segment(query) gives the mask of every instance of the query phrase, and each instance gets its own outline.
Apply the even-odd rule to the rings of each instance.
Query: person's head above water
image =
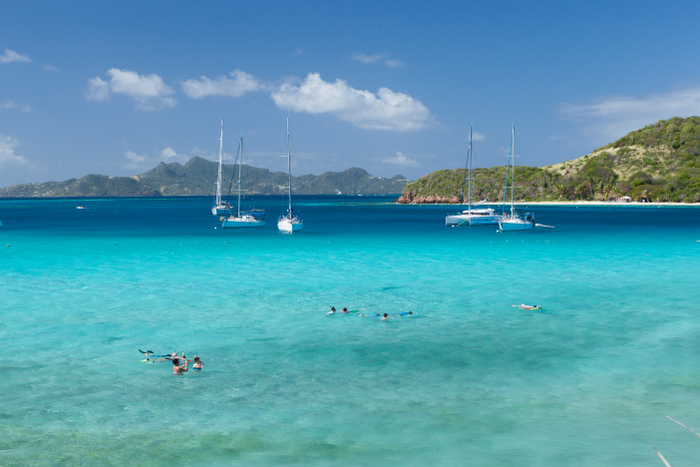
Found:
[[[179,366],[179,359],[174,357],[172,361],[174,366]]]

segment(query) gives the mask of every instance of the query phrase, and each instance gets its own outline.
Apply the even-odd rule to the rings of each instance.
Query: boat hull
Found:
[[[229,206],[225,206],[221,205],[223,206],[218,206],[212,207],[212,215],[218,216],[225,215],[230,215],[231,213],[231,207]]]
[[[461,226],[494,225],[499,223],[503,216],[496,214],[494,210],[489,209],[487,210],[479,210],[465,211],[462,213],[446,216],[445,224],[452,227]]]
[[[222,220],[222,228],[226,229],[237,228],[248,228],[261,227],[265,225],[267,221],[251,218],[246,218],[230,218]]]
[[[513,220],[503,220],[499,222],[499,227],[501,232],[514,231],[520,231],[532,229],[534,226],[534,222],[527,221],[520,219]]]
[[[286,233],[290,233],[302,230],[303,228],[303,221],[296,219],[283,218],[278,221],[277,227],[280,231]]]

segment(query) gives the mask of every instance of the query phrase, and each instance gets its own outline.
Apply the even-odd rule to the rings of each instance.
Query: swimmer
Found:
[[[198,356],[194,356],[194,359],[193,368],[197,370],[201,370],[203,368],[203,364],[199,357]]]
[[[328,315],[335,314],[336,310],[332,305],[330,308],[330,311],[327,313]]]
[[[184,364],[180,367],[180,362],[178,358],[173,358],[172,361],[174,366],[173,367],[173,373],[176,374],[180,374],[184,372],[188,371],[188,360],[184,360]]]
[[[382,321],[385,321],[391,319],[393,318],[389,318],[387,313],[384,313],[382,317],[381,318]]]
[[[345,306],[341,311],[343,312],[341,313],[347,313],[345,314],[349,313],[349,312]]]
[[[413,315],[412,311],[407,311],[409,312],[403,312],[399,313],[399,316]]]

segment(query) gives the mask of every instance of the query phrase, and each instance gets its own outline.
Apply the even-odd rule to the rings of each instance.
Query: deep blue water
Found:
[[[694,465],[700,456],[700,439],[664,417],[668,415],[700,431],[700,267],[700,209],[692,207],[531,207],[538,221],[556,229],[497,234],[495,227],[445,228],[443,219],[454,207],[390,205],[391,197],[295,197],[304,232],[287,236],[276,231],[276,218],[285,211],[282,198],[250,197],[245,202],[267,210],[268,225],[252,231],[221,230],[206,198],[58,200],[0,200],[0,339],[7,354],[0,385],[0,465],[311,465],[660,466],[656,446],[674,466]],[[206,369],[173,377],[169,362],[144,363],[138,349],[201,355]],[[393,319],[386,322],[349,314],[326,315],[330,305],[371,314],[388,312]],[[511,304],[540,304],[543,310],[520,310]]]

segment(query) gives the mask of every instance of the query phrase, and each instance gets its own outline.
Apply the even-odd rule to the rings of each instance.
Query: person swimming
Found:
[[[331,314],[335,314],[336,310],[335,307],[331,306],[330,309],[330,311],[326,314],[330,315]]]
[[[381,318],[382,321],[387,321],[385,320],[393,319],[389,317],[387,313],[384,313],[382,317]]]
[[[173,365],[173,373],[178,375],[184,372],[188,371],[188,363],[189,361],[185,359],[184,363],[181,367],[179,358],[174,358],[172,359]]]
[[[194,358],[193,369],[197,370],[201,370],[203,368],[203,364],[202,362],[198,356],[194,356]]]
[[[399,316],[413,315],[412,311],[407,311],[409,312],[403,312],[399,313]]]
[[[345,306],[341,311],[343,312],[341,313],[347,313],[345,314],[349,313],[349,312]]]

